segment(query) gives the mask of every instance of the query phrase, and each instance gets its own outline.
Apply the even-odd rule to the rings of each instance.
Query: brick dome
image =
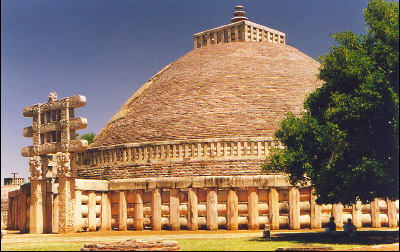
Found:
[[[279,127],[279,123],[285,116],[285,112],[290,111],[299,114],[303,101],[307,95],[323,83],[317,79],[319,63],[293,47],[282,44],[246,42],[216,44],[195,49],[169,65],[154,76],[137,91],[122,107],[99,133],[90,148],[130,143],[136,143],[153,141],[182,140],[239,137],[272,137],[274,132]]]

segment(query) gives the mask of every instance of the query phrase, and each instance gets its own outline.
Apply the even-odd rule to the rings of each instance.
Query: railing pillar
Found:
[[[258,199],[258,188],[254,187],[249,187],[248,190],[248,211],[249,225],[249,229],[254,230],[258,230],[259,228],[259,218]]]
[[[271,230],[278,230],[279,228],[279,194],[277,189],[275,188],[270,188],[269,195],[269,212],[270,226]]]
[[[135,207],[134,211],[135,211],[134,223],[134,227],[136,231],[142,231],[144,228],[144,222],[143,203],[143,191],[142,189],[139,189],[135,190]]]
[[[218,228],[218,205],[217,192],[217,188],[213,187],[209,188],[207,188],[207,215],[206,219],[207,229],[210,230],[217,230]]]
[[[170,220],[169,218],[170,224],[170,228],[172,231],[176,231],[180,230],[180,221],[179,202],[179,196],[180,190],[178,189],[170,189]]]
[[[197,189],[193,188],[189,188],[188,191],[188,229],[193,231],[197,231],[198,229],[198,204]]]
[[[298,188],[294,187],[289,187],[289,225],[290,229],[296,230],[300,229],[300,219],[299,221],[300,215],[300,194]]]
[[[229,188],[226,208],[227,212],[226,217],[227,215],[227,229],[230,230],[238,230],[238,189],[236,188]]]
[[[153,188],[152,199],[152,218],[151,223],[152,221],[152,227],[153,231],[160,231],[161,229],[161,192],[159,188],[155,188],[154,190]]]

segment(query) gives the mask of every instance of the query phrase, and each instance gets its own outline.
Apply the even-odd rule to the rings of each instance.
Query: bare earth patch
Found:
[[[373,246],[361,247],[348,249],[348,251],[399,251],[399,243],[394,243],[396,244],[391,244],[379,245]]]
[[[19,234],[18,231],[7,231],[7,233],[3,238],[1,244],[2,250],[39,250],[46,248],[46,244],[57,250],[78,250],[83,247],[84,243],[118,242],[129,239],[150,240],[156,239],[167,240],[177,240],[182,250],[274,250],[280,247],[297,247],[308,246],[331,247],[338,251],[342,250],[357,251],[399,251],[399,228],[388,228],[374,229],[366,228],[360,230],[359,236],[354,239],[342,236],[336,237],[328,237],[324,235],[323,230],[303,230],[299,231],[287,230],[271,231],[272,238],[261,238],[263,230],[253,231],[244,230],[236,231],[219,230],[217,231],[208,231],[204,230],[198,231],[152,231],[148,230],[144,231],[105,231],[76,233],[63,235],[55,234]],[[74,244],[76,248],[68,247]]]

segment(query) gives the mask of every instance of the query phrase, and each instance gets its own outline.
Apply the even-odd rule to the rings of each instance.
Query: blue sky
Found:
[[[59,98],[81,94],[87,97],[87,106],[76,110],[76,116],[88,118],[88,127],[77,132],[81,133],[98,132],[138,88],[166,65],[174,61],[193,49],[193,34],[205,30],[230,23],[234,6],[240,4],[244,6],[249,20],[286,33],[287,43],[314,58],[327,53],[333,42],[329,35],[336,32],[352,30],[356,33],[365,33],[365,29],[362,10],[367,6],[368,0],[268,0],[236,1],[140,0],[123,1],[119,0],[108,1],[98,0],[63,1],[53,0],[1,0],[1,184],[4,177],[12,177],[11,172],[18,172],[18,177],[29,177],[28,159],[21,156],[21,148],[32,144],[31,138],[23,138],[22,129],[33,124],[31,119],[22,116],[23,107],[46,102],[48,94],[52,91],[57,92]]]

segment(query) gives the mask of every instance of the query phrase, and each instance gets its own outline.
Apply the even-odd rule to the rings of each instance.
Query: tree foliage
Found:
[[[76,139],[78,139],[87,140],[88,142],[88,144],[90,144],[94,141],[96,134],[92,132],[90,133],[88,133],[81,135],[78,133],[75,134]]]
[[[304,182],[308,181],[315,188],[319,203],[337,203],[350,204],[359,199],[366,203],[377,197],[387,197],[398,200],[399,192],[399,71],[399,34],[398,19],[399,7],[398,3],[376,0],[370,1],[363,13],[367,27],[367,35],[358,35],[351,32],[343,32],[331,35],[338,44],[331,47],[328,54],[320,58],[321,65],[319,78],[324,81],[324,85],[308,96],[304,103],[304,111],[297,119],[291,112],[281,123],[281,127],[274,135],[285,145],[285,149],[275,149],[268,158],[270,162],[262,168],[267,171],[278,171],[288,173],[292,183]]]

